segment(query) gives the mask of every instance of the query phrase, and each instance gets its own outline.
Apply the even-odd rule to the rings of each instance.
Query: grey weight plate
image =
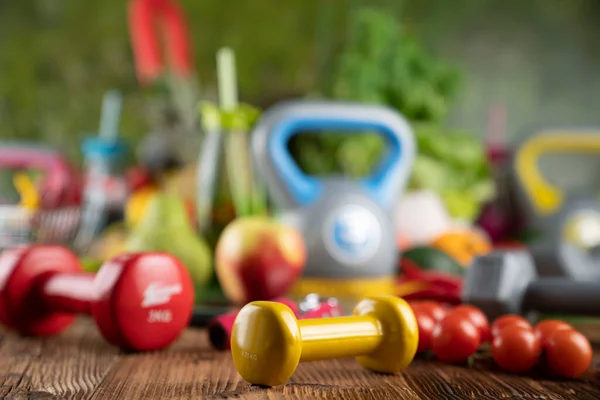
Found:
[[[300,231],[305,239],[308,252],[308,256],[303,275],[312,277],[329,278],[339,278],[382,277],[387,276],[394,271],[397,264],[396,238],[393,220],[380,206],[355,188],[353,184],[346,182],[335,182],[326,187],[323,200],[313,206],[309,206],[301,212],[289,211],[283,214],[282,219],[288,222]],[[339,248],[335,240],[336,234],[352,236],[344,241],[349,245]],[[345,222],[346,232],[339,232],[340,228],[336,226],[338,218],[351,219]]]

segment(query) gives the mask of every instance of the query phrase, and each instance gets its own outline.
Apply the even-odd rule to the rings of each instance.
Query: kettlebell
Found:
[[[300,297],[311,293],[342,298],[352,298],[394,292],[394,280],[399,253],[396,244],[396,232],[394,220],[395,207],[406,186],[415,156],[415,143],[412,131],[406,120],[396,112],[386,107],[353,103],[293,101],[279,104],[268,110],[254,127],[251,142],[253,160],[274,206],[281,212],[281,220],[293,226],[303,235],[307,250],[307,259],[302,278],[293,291]],[[308,131],[312,133],[366,131],[380,133],[386,142],[386,151],[375,171],[369,176],[359,180],[342,177],[309,176],[300,169],[288,151],[288,144],[293,135]]]
[[[540,132],[523,143],[515,153],[513,168],[519,200],[529,228],[540,232],[541,236],[529,246],[540,276],[559,276],[579,281],[600,280],[600,205],[596,198],[598,189],[590,185],[588,193],[567,193],[542,175],[538,164],[541,157],[546,154],[583,153],[600,152],[600,133],[589,130],[569,131],[554,130]]]

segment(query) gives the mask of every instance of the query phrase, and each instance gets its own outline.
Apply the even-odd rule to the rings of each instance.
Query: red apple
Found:
[[[237,219],[230,223],[222,233],[217,244],[215,257],[216,269],[216,275],[225,294],[233,303],[244,304],[251,301],[272,299],[284,295],[291,287],[302,272],[306,258],[306,250],[302,236],[294,229],[267,217],[259,216],[252,216]]]

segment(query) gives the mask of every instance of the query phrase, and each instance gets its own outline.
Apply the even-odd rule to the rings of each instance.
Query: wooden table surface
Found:
[[[0,329],[0,397],[8,399],[50,399],[54,398],[127,399],[244,398],[255,399],[288,397],[310,399],[320,398],[361,399],[460,399],[464,398],[487,399],[600,399],[600,353],[596,353],[592,369],[578,381],[549,379],[542,377],[509,375],[496,370],[490,360],[477,361],[474,368],[445,365],[437,362],[417,359],[404,373],[394,376],[376,374],[364,370],[352,359],[324,361],[301,364],[290,382],[284,386],[268,389],[252,386],[241,380],[235,370],[229,353],[210,350],[205,330],[188,329],[176,343],[166,350],[148,354],[125,354],[105,343],[89,319],[83,318],[61,335],[50,338],[25,338]]]

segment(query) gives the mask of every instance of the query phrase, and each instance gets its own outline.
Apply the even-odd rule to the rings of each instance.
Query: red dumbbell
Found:
[[[309,295],[298,304],[294,301],[286,298],[279,298],[271,301],[283,303],[289,307],[298,319],[309,318],[322,318],[340,316],[344,314],[336,299],[321,299],[315,295]],[[209,335],[209,339],[213,348],[220,350],[230,349],[230,344],[231,334],[234,322],[240,310],[236,310],[229,313],[221,315],[212,319],[207,326]]]
[[[121,255],[104,264],[96,275],[83,272],[76,256],[70,250],[59,246],[38,245],[29,247],[9,249],[0,254],[0,322],[25,335],[43,336],[57,334],[71,325],[77,312],[91,315],[100,331],[107,341],[126,350],[145,351],[160,349],[172,343],[188,325],[192,312],[194,300],[193,286],[188,272],[181,262],[167,253],[138,253]]]

